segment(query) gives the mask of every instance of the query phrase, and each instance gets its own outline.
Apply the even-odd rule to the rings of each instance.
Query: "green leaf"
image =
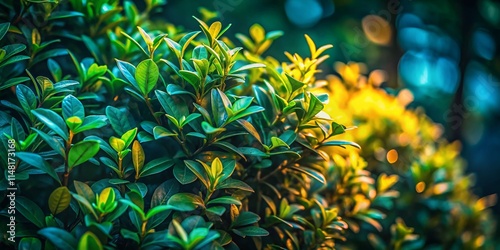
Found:
[[[49,135],[42,131],[32,128],[46,143],[48,145],[56,152],[60,155],[64,157],[66,157],[65,154],[65,149],[63,144],[53,136],[51,135]]]
[[[167,205],[159,205],[161,206],[156,206],[151,209],[147,212],[146,219],[148,220],[152,218],[154,216],[160,213],[169,211],[170,213],[171,207]]]
[[[182,127],[183,127],[188,124],[192,121],[197,119],[197,118],[201,117],[201,114],[197,113],[193,113],[191,114],[185,118],[185,120],[179,125]]]
[[[134,232],[124,228],[121,228],[120,231],[121,235],[126,239],[130,239],[137,243],[140,243],[140,239],[138,233]],[[127,3],[126,1],[125,3]]]
[[[235,179],[228,179],[224,181],[217,185],[217,189],[237,189],[250,192],[254,192],[254,191],[249,185],[242,181]]]
[[[71,234],[65,230],[63,229],[52,227],[47,227],[49,228],[44,228],[38,231],[38,233],[48,239],[53,245],[58,247],[60,249],[74,250],[77,248],[78,242],[76,238]]]
[[[54,190],[49,197],[48,203],[49,207],[50,210],[53,215],[56,215],[67,209],[70,204],[71,199],[71,195],[67,187],[65,185]]]
[[[261,112],[266,110],[262,107],[258,106],[252,106],[248,108],[241,112],[240,112],[231,118],[232,121],[237,120],[250,115],[253,114]]]
[[[164,171],[171,167],[174,163],[169,157],[161,157],[163,158],[158,158],[151,161],[146,164],[143,168],[141,174],[140,172],[140,177],[144,177],[159,173]]]
[[[158,100],[165,111],[166,113],[174,117],[179,121],[182,116],[186,116],[185,117],[189,115],[189,111],[187,105],[184,103],[178,98],[172,96],[164,91],[156,90],[155,93],[158,99]]]
[[[233,204],[239,206],[241,205],[241,201],[233,197],[229,196],[223,196],[225,197],[221,197],[214,199],[210,200],[207,204],[207,205],[216,204],[226,204],[230,205]]]
[[[102,115],[90,115],[86,117],[85,117],[82,124],[77,128],[74,131],[75,135],[77,133],[83,132],[88,130],[100,128],[106,125],[108,120],[106,116]]]
[[[138,86],[137,82],[135,78],[136,70],[135,66],[127,62],[116,59],[118,69],[129,83],[133,86],[138,87]]]
[[[87,231],[80,239],[79,243],[78,244],[78,249],[83,249],[102,250],[104,249],[101,243],[96,235],[90,231]]]
[[[164,182],[157,187],[154,192],[151,199],[151,207],[155,207],[161,205],[165,205],[170,198],[171,197],[175,194],[179,192],[180,186],[174,179],[171,179]]]
[[[48,19],[50,20],[67,18],[72,17],[81,17],[85,16],[83,13],[75,11],[55,11],[51,13]]]
[[[68,140],[68,131],[66,125],[64,121],[58,114],[51,110],[42,108],[39,108],[35,110],[31,110],[31,111],[38,119],[40,121],[61,137],[66,141]]]
[[[246,161],[246,158],[242,152],[236,147],[230,143],[225,141],[218,141],[214,143],[211,145],[216,146],[227,151],[227,152],[235,154],[239,156],[244,160]]]
[[[184,165],[184,164],[180,163],[174,166],[173,172],[175,177],[181,184],[185,185],[191,183],[195,181],[197,177]]]
[[[79,128],[83,121],[78,117],[77,116],[73,116],[66,119],[66,124],[70,130],[74,132],[75,131]]]
[[[122,139],[112,136],[111,136],[109,140],[110,145],[117,153],[122,152],[125,148],[125,143]]]
[[[38,238],[30,237],[25,237],[20,240],[18,248],[20,250],[40,250],[42,249],[42,245],[40,240]]]
[[[269,148],[272,149],[279,147],[285,147],[289,149],[290,148],[288,144],[279,138],[277,137],[272,136],[274,137],[271,137],[271,140],[272,146]]]
[[[148,52],[145,50],[144,49],[140,44],[140,43],[126,33],[122,31],[121,30],[121,34],[124,36],[132,42],[143,52],[146,57],[149,57],[150,56]]]
[[[73,193],[71,193],[74,199],[77,200],[81,207],[85,210],[91,214],[92,214],[95,219],[98,219],[98,217],[93,207],[87,199],[77,194]]]
[[[245,155],[253,156],[264,157],[268,157],[268,154],[265,153],[256,148],[248,147],[239,147],[239,151],[241,152]]]
[[[78,181],[75,180],[74,183],[75,189],[78,195],[82,196],[84,198],[90,203],[95,203],[95,195],[92,189],[86,184],[82,182]]]
[[[200,196],[188,193],[178,193],[176,194],[175,194],[168,200],[167,205],[171,208],[178,211],[187,212],[192,211],[199,207],[199,206],[204,207],[204,203]]]
[[[159,71],[158,67],[154,61],[150,59],[147,59],[138,64],[135,76],[136,81],[139,88],[144,96],[147,96],[155,87],[159,77]]]
[[[224,93],[217,89],[212,89],[211,94],[211,102],[212,114],[215,119],[214,120],[216,124],[216,126],[220,127],[221,126],[225,123],[228,118],[228,115],[225,107],[230,108],[230,103]]]
[[[248,108],[251,104],[254,98],[252,97],[243,97],[234,102],[233,106],[232,107],[233,113],[236,114]]]
[[[19,101],[25,113],[29,116],[32,115],[30,111],[36,108],[37,104],[37,100],[35,95],[31,89],[25,85],[20,84],[16,86],[16,92],[17,98]]]
[[[49,58],[66,55],[68,54],[68,50],[64,48],[59,48],[61,49],[54,49],[46,51],[37,55],[31,64],[34,65],[35,65]]]
[[[73,145],[70,150],[68,156],[68,167],[71,169],[87,161],[91,158],[96,155],[99,150],[99,141],[89,140],[87,141],[82,141]]]
[[[299,172],[303,173],[316,180],[323,184],[327,183],[326,182],[326,180],[323,174],[317,171],[310,168],[302,167],[291,167],[291,169],[293,169]]]
[[[29,199],[21,196],[17,196],[19,197],[16,197],[16,210],[22,215],[29,221],[39,228],[41,228],[45,227],[45,222],[44,220],[45,216],[41,208],[35,203]]]
[[[297,133],[294,131],[290,130],[286,130],[279,136],[279,140],[280,139],[288,145],[291,145],[295,140],[297,136]]]
[[[189,169],[202,183],[206,188],[209,188],[210,186],[210,182],[205,169],[198,162],[190,160],[185,160],[184,162],[185,164]]]
[[[332,141],[327,141],[322,143],[321,146],[346,146],[346,145],[355,147],[359,149],[362,148],[357,143],[348,141],[340,140],[330,140]]]
[[[177,136],[177,133],[171,131],[161,126],[155,126],[153,130],[153,135],[155,139],[159,139],[164,137]]]
[[[193,86],[195,90],[198,90],[200,85],[201,79],[201,78],[196,72],[192,72],[187,70],[179,70],[179,75]]]
[[[96,62],[100,64],[102,60],[101,59],[101,50],[98,46],[94,41],[93,39],[85,35],[81,35],[81,38],[83,43],[87,48],[90,53],[96,61]]]
[[[144,165],[145,157],[144,151],[140,143],[136,140],[135,140],[132,147],[132,159],[134,168],[136,172],[136,176],[139,177],[139,173],[140,173]]]
[[[181,55],[184,55],[187,48],[191,42],[200,32],[201,31],[195,31],[188,33],[182,37],[180,41],[179,40],[179,44],[182,48],[181,49]]]
[[[139,182],[133,182],[135,183],[131,183],[127,184],[127,187],[131,190],[135,191],[141,194],[142,197],[146,196],[146,195],[148,192],[148,186],[146,186],[146,184]]]
[[[130,123],[128,119],[129,115],[128,111],[123,111],[117,108],[111,106],[107,106],[109,107],[106,107],[106,115],[113,129],[117,134],[121,136],[122,135],[126,132],[132,129],[133,129],[133,127]]]
[[[292,92],[293,92],[305,86],[306,86],[306,84],[297,80],[289,75],[287,74],[285,74],[292,88]]]
[[[207,122],[205,121],[204,120],[201,124],[202,128],[206,134],[212,134],[225,131],[227,129],[223,128],[215,128]]]
[[[146,31],[145,31],[139,26],[137,26],[138,29],[141,36],[145,42],[148,47],[148,48],[152,47],[153,43],[153,40]]]
[[[260,217],[256,214],[252,212],[246,211],[242,212],[241,212],[232,223],[231,226],[234,227],[239,227],[251,224],[257,223],[260,219]]]
[[[247,227],[240,228],[236,229],[233,229],[233,232],[237,234],[242,237],[251,236],[251,237],[262,236],[268,236],[269,234],[269,232],[262,228],[255,226],[249,226]]]
[[[251,123],[243,119],[238,119],[237,122],[249,133],[256,139],[258,140],[258,142],[262,144],[262,141],[260,135],[255,128]]]
[[[167,87],[167,92],[168,94],[173,96],[174,95],[180,95],[185,94],[189,95],[194,99],[197,97],[192,93],[179,86],[175,84],[168,84]]]
[[[16,85],[30,80],[30,78],[28,77],[13,77],[15,78],[11,78],[4,82],[0,85],[0,91],[4,90],[5,89],[9,88]]]
[[[128,148],[129,146],[133,141],[137,134],[137,128],[136,128],[129,130],[122,135],[121,138],[124,142],[125,143],[124,148]]]
[[[62,79],[62,70],[60,66],[56,61],[52,59],[48,59],[47,64],[49,70],[51,74],[55,81],[61,81]]]
[[[237,69],[231,71],[230,74],[234,74],[239,72],[251,69],[260,68],[265,68],[266,66],[265,64],[259,63],[253,63],[251,64],[247,64]]]
[[[39,154],[24,152],[18,152],[17,154],[16,152],[16,157],[30,165],[35,167],[46,173],[59,183],[60,183],[59,177],[58,176],[55,171]]]
[[[226,210],[226,208],[222,206],[216,206],[206,209],[206,211],[217,215],[220,216],[222,216]]]
[[[310,98],[308,105],[309,105],[306,115],[303,119],[303,123],[310,121],[313,117],[321,111],[323,110],[324,106],[321,102],[314,94],[311,93],[308,95]]]
[[[8,31],[10,26],[10,23],[8,22],[4,22],[6,23],[1,23],[0,26],[0,41],[3,38]]]

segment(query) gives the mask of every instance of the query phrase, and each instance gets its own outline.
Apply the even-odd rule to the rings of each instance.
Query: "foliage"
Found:
[[[131,1],[101,0],[77,1],[26,0],[1,2],[8,11],[1,14],[0,87],[0,129],[2,162],[7,162],[9,148],[16,147],[14,170],[5,165],[0,187],[3,193],[16,186],[16,244],[3,238],[5,246],[32,249],[106,249],[112,248],[143,249],[236,249],[240,248],[275,249],[327,249],[355,244],[362,233],[384,231],[385,218],[395,221],[388,211],[400,206],[394,199],[401,193],[394,186],[405,176],[396,171],[373,175],[366,161],[355,151],[332,153],[332,148],[359,146],[350,140],[339,137],[350,129],[330,117],[329,95],[321,92],[321,81],[316,79],[319,64],[328,57],[322,54],[332,45],[317,47],[309,37],[305,36],[310,52],[309,57],[286,53],[289,62],[280,62],[263,54],[283,32],[277,31],[267,32],[259,25],[251,26],[249,36],[237,34],[244,47],[236,47],[224,34],[229,27],[217,22],[209,24],[197,19],[201,31],[184,32],[173,25],[149,20],[149,16],[165,4],[160,0],[146,0],[137,5]],[[440,184],[441,180],[428,181],[444,160],[435,160],[433,152],[423,151],[429,153],[414,162],[428,167],[412,167],[414,180],[429,187]],[[391,227],[391,248],[399,249],[416,238],[409,222],[398,219]],[[441,177],[462,182],[461,171],[449,176],[444,172]],[[483,207],[474,207],[472,218],[483,217]],[[468,190],[469,180],[463,177],[463,190]],[[469,221],[457,222],[457,226],[469,227]],[[351,124],[359,122],[353,117],[343,123]],[[4,209],[2,224],[9,218]],[[376,234],[369,234],[372,241],[377,242]],[[426,195],[421,198],[432,199],[433,192]],[[15,173],[15,182],[7,178]],[[1,204],[9,204],[5,195]],[[447,150],[442,157],[451,157]],[[458,192],[453,199],[461,200]],[[470,239],[480,237],[474,233]]]
[[[368,161],[368,169],[373,173],[378,173],[379,178],[385,178],[386,174],[398,175],[399,180],[396,186],[400,194],[398,201],[384,224],[396,221],[397,228],[411,225],[412,230],[406,229],[416,241],[410,245],[401,245],[404,249],[437,247],[446,249],[453,248],[465,249],[492,248],[495,244],[493,238],[495,223],[488,208],[496,202],[496,195],[479,198],[472,194],[473,176],[464,174],[464,160],[459,156],[460,146],[459,142],[446,142],[441,136],[442,129],[439,124],[433,123],[422,111],[407,108],[413,99],[411,92],[405,89],[392,94],[379,86],[386,80],[384,72],[377,70],[365,75],[366,70],[364,64],[351,62],[347,64],[339,63],[335,65],[338,75],[328,76],[323,88],[331,95],[330,102],[325,108],[326,113],[337,114],[333,118],[339,122],[356,125],[357,129],[341,135],[346,140],[353,140],[363,145],[360,155]],[[367,231],[375,248],[386,249],[378,233],[374,234]],[[334,151],[329,153],[345,154],[345,152]],[[398,241],[393,238],[391,245]],[[387,232],[389,227],[385,226]]]

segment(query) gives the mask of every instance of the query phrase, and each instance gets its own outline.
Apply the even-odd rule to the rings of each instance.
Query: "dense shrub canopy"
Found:
[[[463,176],[455,144],[434,143],[439,136],[435,125],[421,114],[406,110],[404,96],[393,97],[375,87],[377,80],[369,77],[366,87],[361,86],[360,74],[344,73],[354,65],[338,67],[341,78],[330,77],[328,82],[316,79],[319,65],[328,57],[325,53],[332,45],[317,46],[306,34],[305,41],[310,50],[310,56],[285,53],[289,61],[281,62],[263,54],[283,32],[267,32],[258,24],[251,26],[248,35],[238,34],[234,40],[223,36],[229,26],[194,18],[201,30],[186,32],[170,24],[148,20],[149,13],[163,6],[164,1],[146,1],[142,13],[132,1],[101,0],[57,2],[28,1],[2,3],[10,12],[0,14],[0,92],[2,109],[0,115],[1,159],[6,162],[0,188],[6,194],[16,187],[15,239],[6,229],[2,244],[23,249],[95,249],[114,248],[137,249],[248,249],[331,249],[337,247],[373,247],[383,249],[406,249],[441,244],[445,247],[479,247],[491,245],[488,214],[481,211],[489,205],[488,199],[479,200],[470,194],[470,179]],[[2,225],[9,223],[9,198],[4,196]],[[362,141],[364,149],[360,154],[358,143]]]

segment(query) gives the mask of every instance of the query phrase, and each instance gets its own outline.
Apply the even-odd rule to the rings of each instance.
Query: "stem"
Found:
[[[213,193],[213,191],[207,190],[207,195],[204,200],[204,204],[206,204],[208,202],[211,197]]]
[[[180,140],[178,137],[179,136],[174,136],[174,138],[181,146],[183,150],[186,154],[186,155],[191,156],[191,154],[187,148],[186,147],[185,142]]]
[[[162,125],[160,120],[154,115],[154,111],[152,107],[151,103],[148,97],[146,96],[144,96],[145,100],[146,100],[146,104],[150,112],[155,119],[158,124],[161,125]]]
[[[141,236],[140,234],[141,241],[141,243],[144,238],[146,234],[146,230],[147,220],[142,222],[141,231]]]
[[[279,165],[277,168],[265,176],[260,179],[261,182],[265,181],[267,179],[282,169],[282,165]]]
[[[63,186],[67,186],[69,177],[69,168],[68,163],[69,153],[74,135],[72,131],[70,129],[69,133],[69,137],[67,142],[66,140],[65,160],[65,170],[63,176]]]
[[[123,160],[121,158],[120,156],[118,159],[118,169],[120,172],[120,176],[118,177],[123,178],[124,174],[123,165],[122,167],[122,162]]]

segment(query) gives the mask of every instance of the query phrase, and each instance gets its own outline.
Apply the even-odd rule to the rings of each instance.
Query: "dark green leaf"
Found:
[[[158,158],[151,161],[146,164],[143,168],[141,174],[140,172],[140,177],[144,177],[162,172],[171,167],[174,163],[169,157],[161,157],[163,158]]]
[[[38,231],[38,233],[45,237],[54,245],[61,249],[73,250],[77,248],[78,242],[76,238],[71,234],[65,230],[63,229],[52,227],[47,227],[49,228],[44,228]]]
[[[171,197],[175,194],[179,192],[179,188],[180,188],[179,184],[173,179],[171,179],[164,182],[157,187],[154,192],[151,199],[151,207],[155,207],[161,205],[165,205],[170,198]]]
[[[241,205],[241,201],[233,197],[229,196],[223,196],[225,197],[221,197],[210,200],[207,204],[207,205],[214,204],[229,204],[227,205],[233,204],[238,206]]]
[[[361,148],[357,143],[348,141],[338,140],[333,140],[331,141],[327,141],[322,143],[321,146],[352,146],[360,149]]]
[[[31,110],[32,113],[43,123],[66,141],[68,140],[68,131],[66,125],[64,121],[58,114],[53,111],[48,109],[39,108],[35,110]]]
[[[38,238],[30,237],[25,237],[20,240],[18,248],[20,250],[40,250],[42,249],[42,245],[40,240]]]
[[[72,146],[69,152],[68,157],[68,166],[70,169],[83,163],[87,161],[95,155],[96,155],[99,150],[99,141],[96,141],[89,140],[85,141],[82,141]]]
[[[228,179],[224,181],[217,185],[217,189],[237,189],[250,192],[254,192],[254,191],[249,185],[242,181],[235,179]]]
[[[241,228],[235,229],[232,231],[242,237],[251,236],[251,237],[258,236],[268,236],[269,234],[269,232],[262,228],[255,226],[250,226],[248,227]]]
[[[16,155],[19,159],[27,163],[28,164],[37,168],[43,172],[46,173],[59,183],[60,183],[59,177],[58,176],[55,171],[39,154],[24,152],[20,152],[16,153]]]
[[[82,104],[77,98],[72,95],[68,95],[63,99],[62,104],[62,112],[64,120],[66,120],[71,117],[75,116],[79,118],[83,121],[85,117],[85,113],[84,108]]]
[[[204,203],[200,196],[188,193],[178,193],[176,194],[175,194],[168,200],[167,205],[174,209],[174,210],[186,212],[195,210],[198,206],[204,207]]]
[[[191,170],[182,163],[179,163],[175,165],[173,171],[175,177],[181,184],[185,185],[191,183],[195,181],[197,177],[195,176]]]
[[[16,93],[19,103],[20,101],[21,106],[26,114],[30,116],[31,112],[30,111],[36,108],[37,104],[37,100],[35,95],[31,89],[25,85],[20,84],[16,86]]]
[[[45,227],[45,222],[44,220],[45,216],[41,208],[35,203],[29,199],[21,196],[17,196],[19,197],[16,197],[16,210],[22,215],[29,221],[39,228],[41,228]]]
[[[112,127],[117,134],[121,136],[122,135],[126,132],[133,128],[128,119],[129,115],[128,111],[123,111],[117,108],[111,106],[107,106],[109,107],[106,107],[106,115]]]

